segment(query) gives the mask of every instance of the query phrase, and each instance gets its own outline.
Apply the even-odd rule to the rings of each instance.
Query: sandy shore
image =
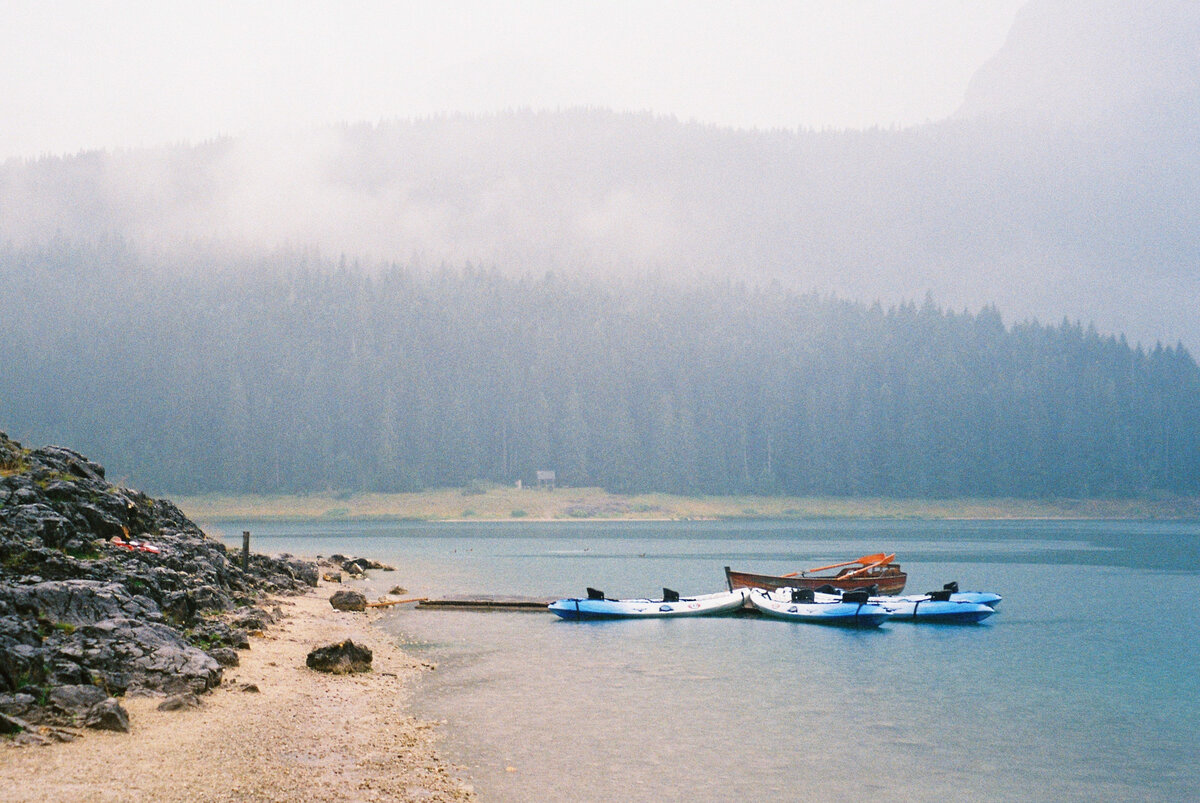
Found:
[[[376,616],[334,611],[327,600],[336,588],[324,584],[307,595],[276,600],[287,617],[240,653],[241,666],[226,669],[222,687],[201,697],[203,707],[169,712],[157,711],[161,698],[134,698],[121,701],[130,714],[130,734],[89,731],[74,742],[43,747],[0,746],[0,801],[474,801],[474,793],[435,752],[439,724],[417,720],[408,713],[414,679],[429,669],[405,654],[369,622]],[[374,651],[373,672],[349,676],[333,676],[309,670],[304,663],[309,649],[348,637]],[[253,683],[259,692],[242,690]]]

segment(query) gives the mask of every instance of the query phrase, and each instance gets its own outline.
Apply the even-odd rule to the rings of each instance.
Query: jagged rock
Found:
[[[248,631],[265,631],[269,625],[276,623],[276,617],[263,609],[249,606],[245,606],[235,611],[231,623],[235,627]]]
[[[188,644],[175,630],[164,624],[126,619],[110,619],[80,628],[68,641],[84,659],[87,670],[110,690],[162,691],[168,693],[183,691],[201,692],[215,687],[221,681],[222,669],[217,662],[201,650]]]
[[[211,585],[202,585],[192,590],[191,595],[199,610],[224,611],[230,610],[235,606],[229,594]]]
[[[388,571],[394,571],[394,568],[374,560],[358,557],[360,558],[349,559],[341,564],[343,571],[352,574],[363,574],[370,569]]]
[[[205,645],[209,647],[231,647],[237,649],[249,649],[250,645],[248,636],[245,631],[231,626],[225,622],[216,620],[201,622],[191,632],[191,638],[194,643]]]
[[[127,711],[113,698],[108,698],[94,705],[85,716],[83,722],[85,727],[101,730],[109,730],[121,732],[129,732],[129,719]]]
[[[290,576],[310,587],[316,587],[318,583],[318,571],[316,565],[308,561],[295,558],[289,555],[283,555],[278,558],[285,568]]]
[[[49,693],[49,707],[52,714],[57,715],[55,719],[66,722],[73,722],[78,718],[86,716],[88,711],[101,702],[108,699],[109,695],[101,688],[89,685],[66,685],[52,688]]]
[[[248,571],[232,560],[224,544],[208,537],[172,503],[108,483],[103,467],[69,449],[56,446],[27,450],[0,432],[0,621],[0,712],[30,721],[49,722],[92,718],[94,727],[124,728],[120,706],[95,696],[124,694],[127,690],[171,693],[204,691],[220,683],[223,663],[236,664],[235,648],[250,647],[246,631],[221,619],[237,605],[256,605],[264,592],[299,593],[318,582],[316,565],[290,556],[252,555]],[[255,608],[239,612],[238,621],[259,631],[269,625],[276,615]],[[45,740],[36,734],[22,733],[31,743]],[[220,662],[199,647],[213,650]],[[194,645],[182,638],[184,627]]]
[[[31,724],[16,716],[12,716],[6,713],[0,713],[0,734],[15,734],[24,731],[29,731],[31,728]]]
[[[322,575],[322,579],[327,582],[338,583],[342,583],[342,576],[341,572],[327,572]]]
[[[371,650],[364,646],[356,645],[348,639],[341,642],[314,649],[307,656],[306,665],[314,670],[336,674],[346,674],[370,671],[373,656]]]
[[[186,626],[194,624],[197,620],[199,609],[194,593],[186,591],[170,593],[164,601],[162,608],[163,614],[171,621],[180,625]]]
[[[53,548],[61,545],[77,532],[71,522],[48,505],[33,500],[37,498],[30,489],[22,489],[16,498],[30,501],[24,504],[19,504],[11,508],[6,507],[6,523],[15,530],[35,537],[43,544]]]
[[[332,595],[329,600],[332,607],[338,610],[358,612],[365,611],[367,600],[365,596],[357,591],[349,590],[339,590]]]
[[[260,691],[259,687],[253,683],[246,683],[240,686],[240,691],[248,693],[259,693]]]
[[[194,694],[190,693],[181,693],[169,697],[157,706],[157,710],[164,711],[171,711],[180,710],[188,708],[197,708],[202,706],[201,700]]]
[[[50,581],[7,589],[0,588],[0,598],[4,598],[18,614],[42,616],[53,621],[78,626],[118,617],[139,618],[150,618],[161,613],[153,600],[143,596],[133,596],[122,584],[91,580]]]
[[[67,743],[72,742],[79,738],[82,734],[62,727],[44,726],[39,729],[39,734],[52,741]]]
[[[236,650],[228,647],[217,647],[207,651],[208,655],[223,667],[235,667],[240,665],[240,659]]]
[[[37,701],[34,696],[26,693],[14,693],[12,694],[0,694],[0,713],[13,717],[28,718],[37,709]]]
[[[401,596],[408,593],[407,589],[403,587],[399,586],[394,586],[388,593],[391,595],[396,595]]]

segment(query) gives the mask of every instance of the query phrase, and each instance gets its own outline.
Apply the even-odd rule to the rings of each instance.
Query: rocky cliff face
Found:
[[[251,606],[266,593],[293,593],[318,582],[316,565],[286,556],[274,558],[253,554],[247,572],[229,556],[224,545],[208,537],[171,502],[108,483],[103,467],[61,446],[26,449],[0,432],[0,709],[6,720],[0,730],[19,730],[40,722],[111,727],[114,698],[130,693],[206,692],[221,682],[222,662],[230,663],[231,648],[248,647],[247,630],[259,629],[274,619],[270,613]]]

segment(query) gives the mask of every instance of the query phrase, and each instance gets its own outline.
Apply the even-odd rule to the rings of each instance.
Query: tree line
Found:
[[[393,264],[365,270],[302,253],[280,253],[266,263],[217,265],[174,273],[116,240],[82,245],[59,239],[37,248],[0,247],[0,301],[6,332],[0,343],[0,428],[29,443],[60,443],[83,451],[140,486],[164,492],[406,491],[483,482],[530,482],[538,469],[554,469],[561,484],[632,491],[913,496],[1099,496],[1200,490],[1200,368],[1182,345],[1142,347],[1073,322],[1005,324],[997,308],[955,312],[927,300],[887,307],[792,292],[774,284],[702,283],[689,285],[648,278],[603,281],[554,275],[511,279],[481,268],[412,269]]]

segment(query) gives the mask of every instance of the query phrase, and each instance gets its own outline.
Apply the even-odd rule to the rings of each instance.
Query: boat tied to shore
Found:
[[[728,586],[731,591],[741,588],[759,589],[804,588],[814,589],[827,584],[841,591],[849,591],[874,585],[879,587],[879,594],[896,595],[903,591],[908,576],[895,561],[895,554],[878,553],[843,562],[782,575],[766,575],[735,571],[726,565],[725,570]]]
[[[599,589],[587,588],[588,596],[584,598],[567,598],[556,600],[548,605],[549,610],[561,618],[569,620],[639,618],[665,618],[707,616],[731,613],[742,608],[749,593],[749,589],[735,589],[725,592],[685,597],[668,588],[663,588],[663,597],[659,599],[610,599]]]

